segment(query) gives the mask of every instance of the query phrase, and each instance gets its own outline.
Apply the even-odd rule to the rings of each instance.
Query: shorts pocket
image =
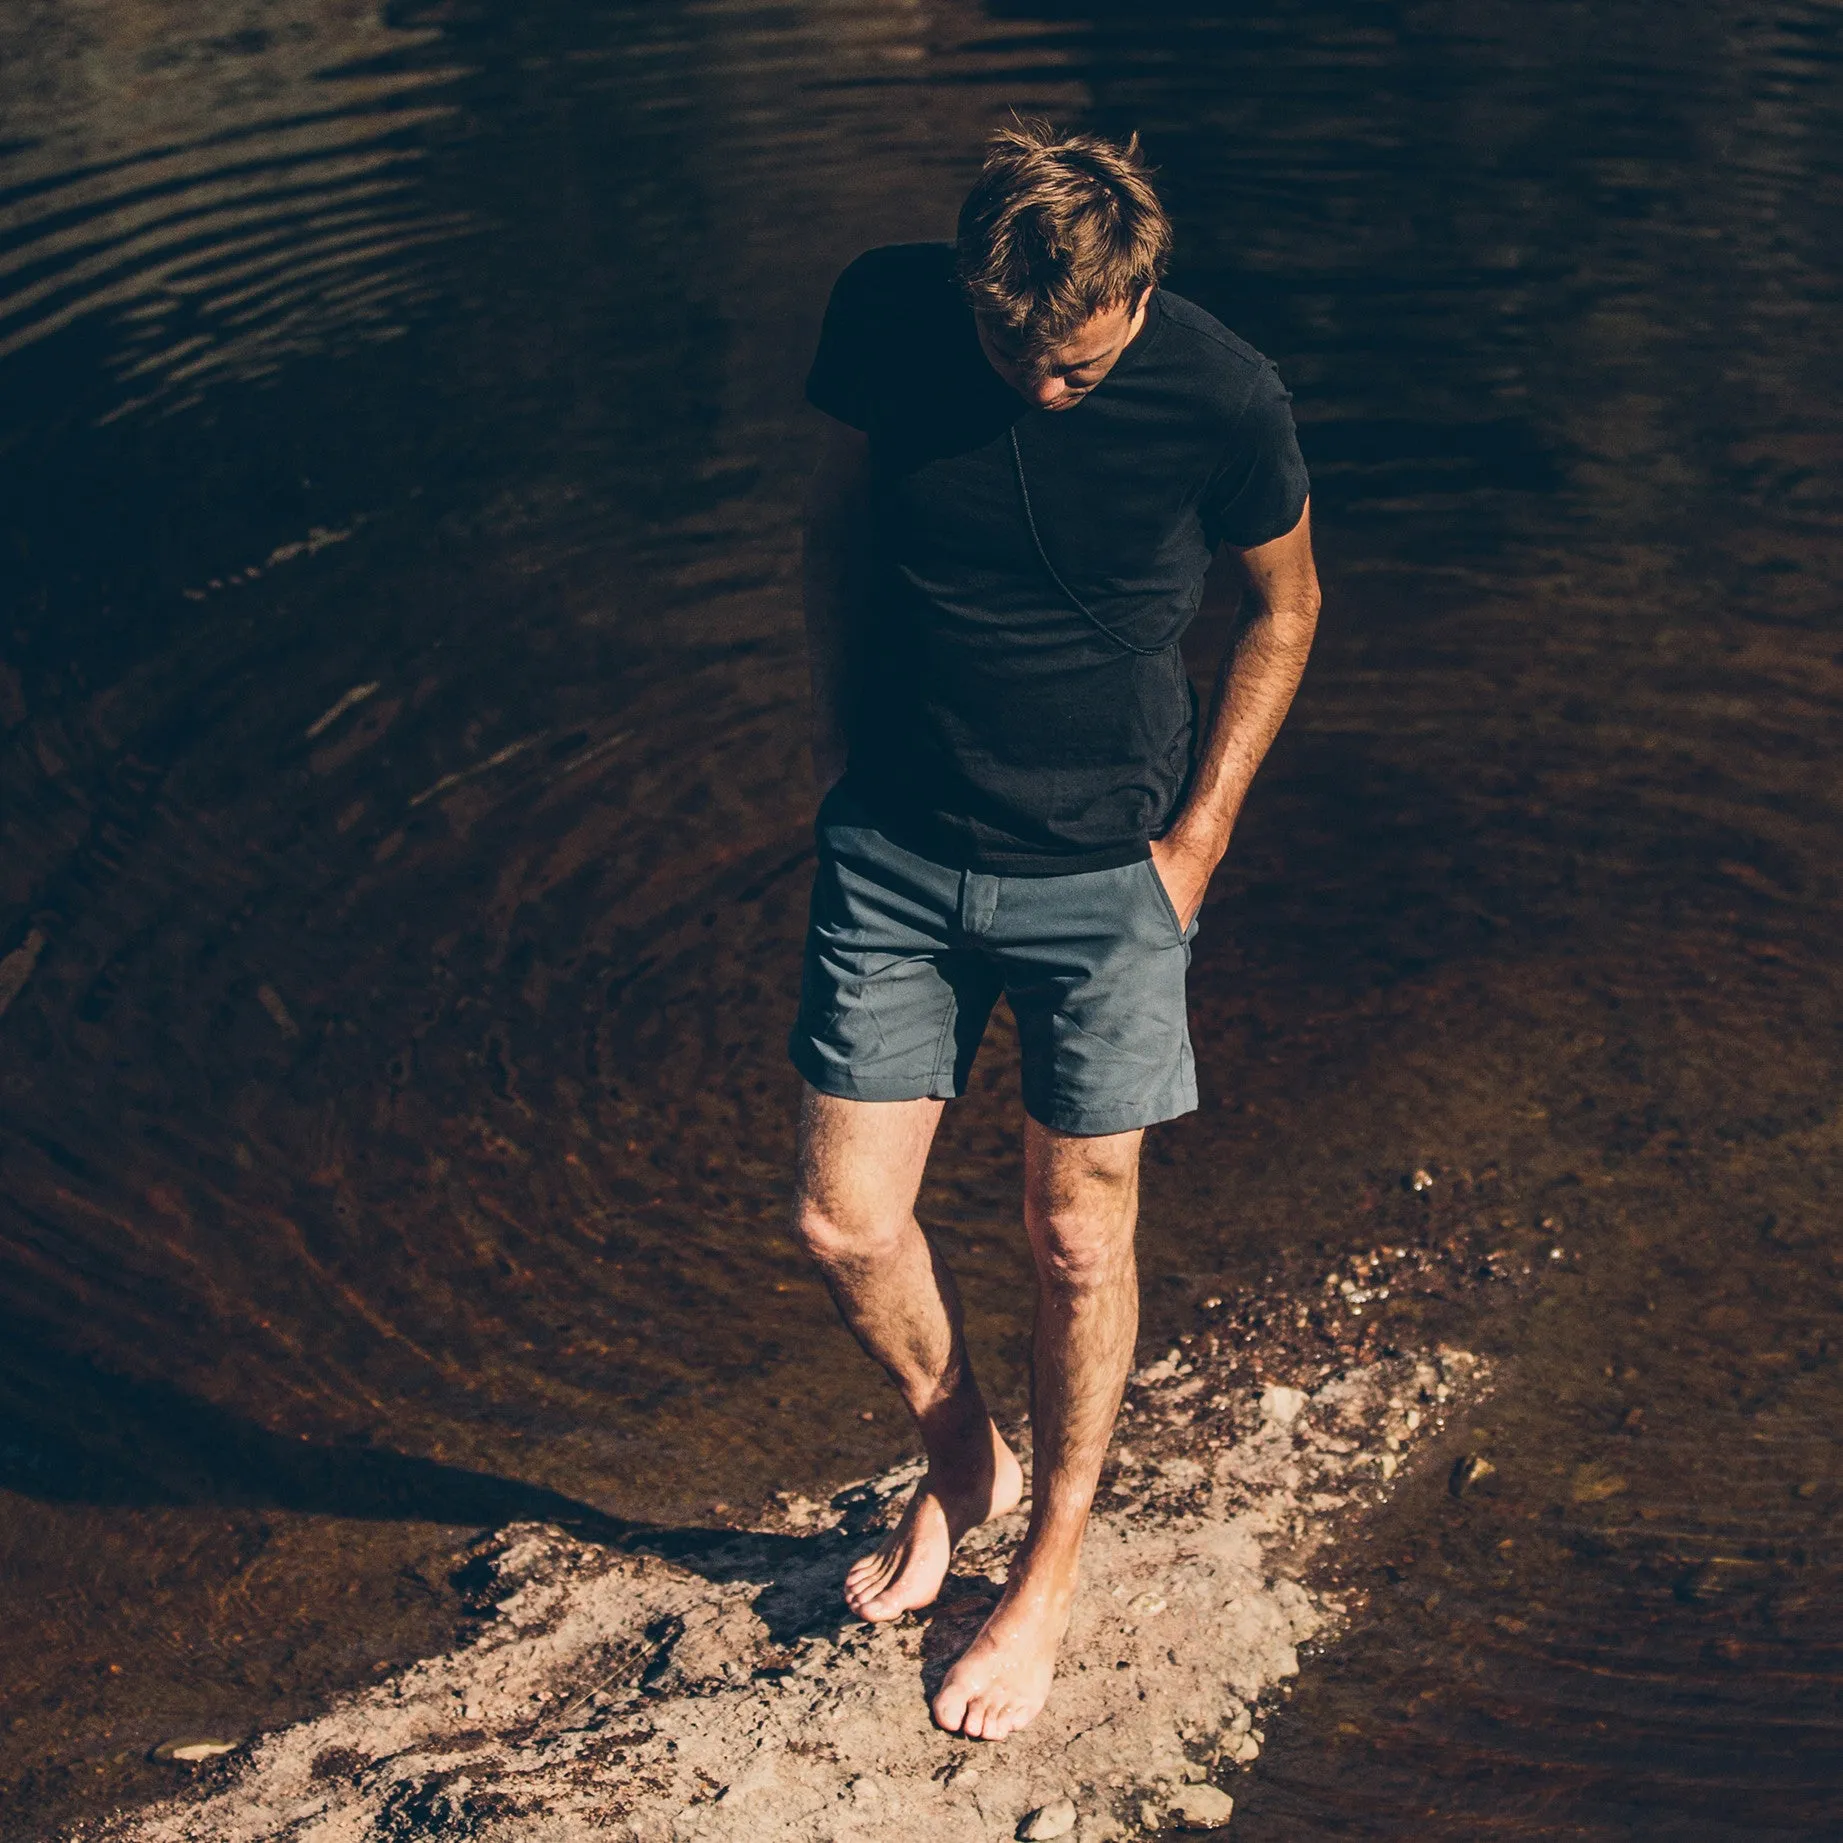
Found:
[[[1154,860],[1149,855],[1143,862],[1144,873],[1152,886],[1161,909],[1168,922],[1172,932],[1180,942],[1188,943],[1195,930],[1196,922],[1194,917],[1190,929],[1186,930],[1179,917]]]

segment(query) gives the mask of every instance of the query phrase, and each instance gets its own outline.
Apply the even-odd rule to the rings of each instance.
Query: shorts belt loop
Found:
[[[962,935],[967,938],[976,938],[988,932],[995,918],[1000,890],[1000,879],[995,876],[967,870],[961,872],[958,921]]]

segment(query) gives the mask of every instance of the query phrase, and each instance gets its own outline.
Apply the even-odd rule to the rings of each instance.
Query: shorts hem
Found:
[[[1108,1107],[1040,1109],[1026,1100],[1024,1108],[1033,1120],[1052,1131],[1067,1137],[1098,1137],[1147,1128],[1196,1112],[1199,1101],[1194,1088],[1185,1093],[1167,1095],[1152,1101]]]
[[[965,1089],[955,1086],[943,1092],[939,1078],[863,1077],[825,1063],[813,1054],[803,1039],[789,1045],[789,1058],[803,1079],[815,1090],[832,1098],[866,1102],[889,1102],[922,1099],[950,1100],[961,1097]]]

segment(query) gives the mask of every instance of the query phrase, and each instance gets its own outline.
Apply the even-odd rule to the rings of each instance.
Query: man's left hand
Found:
[[[1183,928],[1187,930],[1198,912],[1220,854],[1188,842],[1175,830],[1164,838],[1151,841],[1150,849],[1153,865]]]

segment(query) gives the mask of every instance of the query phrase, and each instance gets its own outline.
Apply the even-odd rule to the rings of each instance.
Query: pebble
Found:
[[[275,1025],[284,1037],[294,1039],[300,1036],[300,1030],[282,998],[272,985],[265,983],[257,986],[256,997]]]
[[[156,1762],[191,1765],[227,1754],[235,1750],[240,1742],[220,1738],[186,1737],[163,1742],[153,1749],[152,1757]]]
[[[1596,1463],[1590,1462],[1577,1468],[1570,1481],[1570,1496],[1574,1502],[1583,1504],[1602,1501],[1625,1492],[1629,1485],[1624,1477],[1611,1473]]]
[[[1264,1419],[1277,1426],[1290,1427],[1297,1421],[1308,1400],[1302,1390],[1276,1385],[1265,1390],[1261,1397],[1260,1408]]]
[[[1043,1840],[1061,1838],[1069,1834],[1076,1826],[1077,1812],[1073,1801],[1066,1797],[1060,1797],[1028,1813],[1018,1825],[1015,1835],[1025,1843],[1039,1843]]]
[[[1184,1788],[1173,1796],[1167,1809],[1170,1822],[1180,1829],[1203,1830],[1219,1828],[1229,1823],[1235,1802],[1228,1794],[1211,1785],[1199,1785]]]
[[[1202,1482],[1207,1475],[1202,1465],[1193,1459],[1181,1457],[1158,1462],[1154,1469],[1162,1483],[1182,1488]],[[1174,1417],[1173,1424],[1181,1424]]]
[[[1461,1497],[1483,1480],[1493,1475],[1497,1469],[1489,1460],[1478,1454],[1468,1454],[1460,1457],[1455,1463],[1449,1476],[1448,1485],[1449,1493],[1456,1498]]]
[[[41,929],[33,928],[21,945],[0,960],[0,1016],[4,1013],[29,979],[47,943],[47,937]]]

